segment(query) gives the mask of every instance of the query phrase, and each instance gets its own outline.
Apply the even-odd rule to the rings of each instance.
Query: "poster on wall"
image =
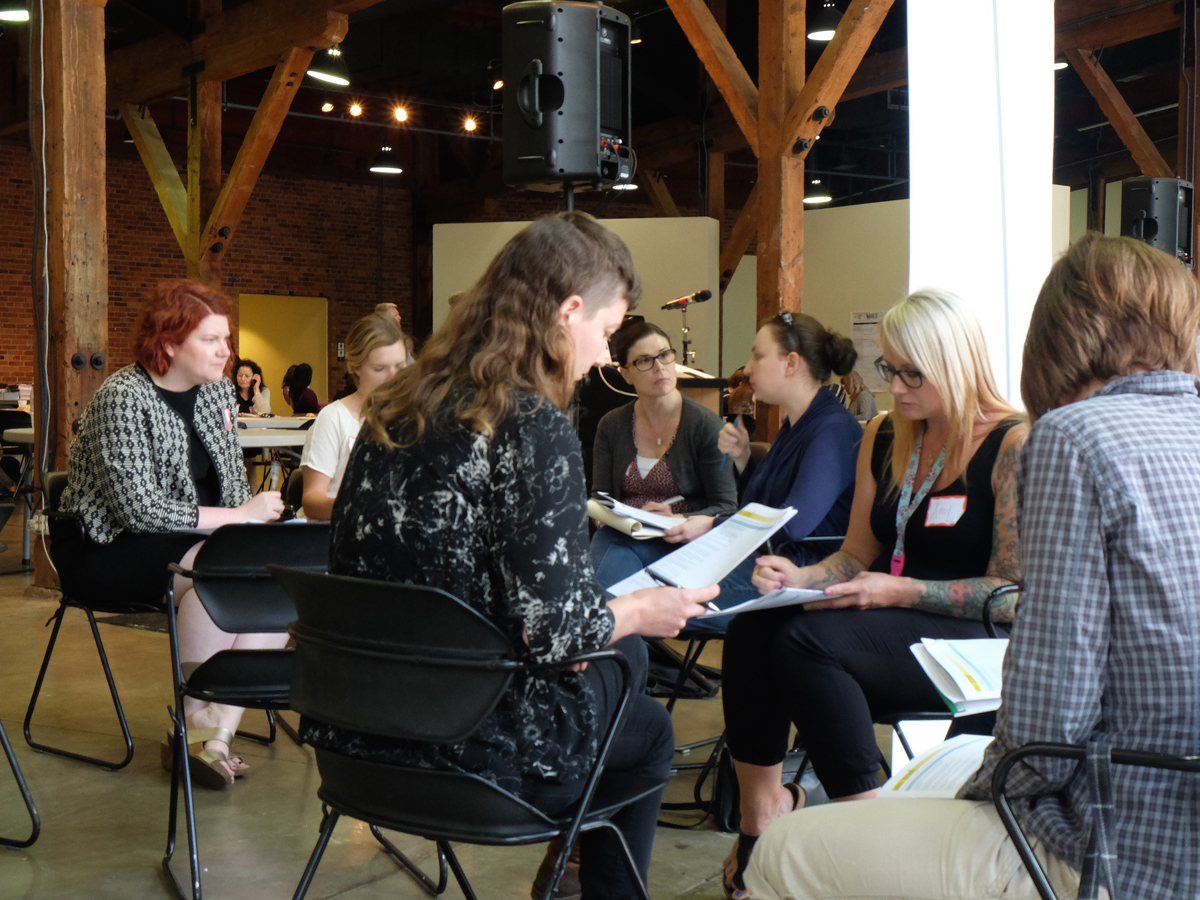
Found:
[[[880,311],[851,313],[851,339],[858,354],[854,369],[863,379],[867,391],[874,393],[888,392],[889,387],[879,375],[875,368],[874,363],[882,354],[881,340],[879,334],[879,323],[886,312]]]

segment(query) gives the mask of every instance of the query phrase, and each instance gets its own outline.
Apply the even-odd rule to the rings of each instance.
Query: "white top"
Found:
[[[649,473],[660,460],[656,458],[646,457],[640,455],[636,455],[636,461],[638,469],[643,479],[647,477]]]
[[[336,497],[349,455],[361,427],[361,421],[352,415],[343,402],[339,400],[326,405],[317,416],[315,423],[307,433],[301,464],[328,476],[330,480],[326,496]]]

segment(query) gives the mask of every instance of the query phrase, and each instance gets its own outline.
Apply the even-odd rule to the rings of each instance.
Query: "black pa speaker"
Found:
[[[1193,184],[1181,179],[1138,177],[1122,181],[1121,235],[1134,237],[1176,257],[1190,270],[1193,265]]]
[[[593,2],[523,0],[504,7],[502,15],[504,183],[514,186],[582,181],[598,187],[632,180],[635,161],[630,146],[630,20],[625,14]]]

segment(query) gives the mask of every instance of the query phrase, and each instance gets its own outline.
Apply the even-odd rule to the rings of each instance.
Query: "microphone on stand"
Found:
[[[662,306],[661,309],[666,310],[683,309],[692,303],[698,303],[706,301],[710,299],[712,295],[711,291],[707,290],[700,290],[690,295],[686,295],[676,299]]]

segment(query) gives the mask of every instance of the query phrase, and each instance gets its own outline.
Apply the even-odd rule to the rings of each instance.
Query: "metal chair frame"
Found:
[[[562,836],[564,844],[542,899],[550,900],[564,873],[571,850],[582,832],[603,829],[609,830],[622,847],[625,865],[641,900],[650,900],[622,832],[608,819],[614,812],[662,787],[666,782],[643,787],[610,806],[596,811],[591,808],[631,692],[629,663],[618,651],[602,650],[551,663],[521,662],[510,647],[504,657],[469,656],[463,653],[432,654],[418,649],[389,646],[386,650],[357,645],[349,639],[332,641],[305,625],[302,619],[288,627],[299,646],[351,647],[358,655],[401,660],[410,665],[451,670],[512,674],[562,668],[578,663],[614,661],[622,673],[622,692],[614,714],[605,732],[583,792],[570,817],[556,820],[528,806],[535,818],[544,824],[535,829],[502,835],[481,830],[473,832],[449,826],[431,827],[428,823],[416,828],[400,811],[391,822],[351,808],[326,791],[324,782],[319,794],[327,809],[317,841],[292,900],[304,899],[339,818],[344,814],[367,823],[387,854],[396,861],[433,897],[443,893],[448,883],[447,868],[451,871],[467,900],[477,898],[449,842],[453,841],[493,846],[512,846],[542,843]],[[436,884],[379,832],[382,827],[434,840],[437,848],[440,881]],[[478,782],[478,790],[526,805],[518,797],[477,776],[453,776]],[[499,630],[460,600],[437,590],[421,588],[461,607],[467,614],[492,628],[506,642]],[[272,573],[291,590],[299,584],[298,578],[314,577],[273,565]],[[334,576],[323,576],[331,582],[348,587],[365,580]],[[499,694],[470,730],[474,731],[498,701]],[[326,751],[317,751],[319,769],[324,752],[333,758],[341,755]],[[388,585],[397,589],[413,590],[412,586]]]
[[[255,583],[275,588],[275,584],[264,563],[250,569],[209,571],[205,557],[217,552],[207,545],[213,541],[212,536],[197,556],[192,569],[185,569],[177,563],[170,564],[166,580],[166,601],[175,705],[168,710],[174,726],[172,771],[167,843],[161,866],[168,884],[180,900],[188,900],[188,895],[170,868],[177,838],[179,796],[182,788],[185,824],[188,840],[192,900],[202,900],[202,893],[193,788],[187,769],[186,719],[183,700],[188,697],[266,711],[270,733],[266,736],[237,731],[236,735],[267,744],[276,738],[276,712],[289,708],[287,692],[276,693],[259,684],[240,684],[238,692],[207,691],[189,684],[201,669],[196,669],[185,679],[182,672],[174,595],[175,575],[192,579],[199,597],[222,630],[233,631],[210,608],[205,586],[223,582]],[[280,618],[257,612],[252,626],[242,627],[236,633],[284,632],[295,615],[292,610]],[[298,529],[319,529],[327,535],[328,525],[231,525],[217,530],[214,535],[227,529],[287,528],[300,536]],[[213,656],[244,654],[290,656],[291,650],[227,650]],[[278,724],[300,745],[299,735],[281,717]]]
[[[1058,900],[1048,879],[1012,809],[1005,792],[1009,773],[1016,763],[1028,757],[1036,756],[1087,761],[1087,747],[1070,744],[1031,742],[1012,749],[1002,757],[993,773],[992,784],[993,804],[1042,900]],[[1111,749],[1109,758],[1113,764],[1196,773],[1200,773],[1200,757],[1182,757],[1145,751]]]
[[[0,845],[17,849],[28,848],[39,838],[41,827],[41,821],[25,779],[14,753],[1,721],[0,723],[0,742],[22,797],[31,822],[31,832],[28,838],[23,839],[9,838],[0,836]]]

